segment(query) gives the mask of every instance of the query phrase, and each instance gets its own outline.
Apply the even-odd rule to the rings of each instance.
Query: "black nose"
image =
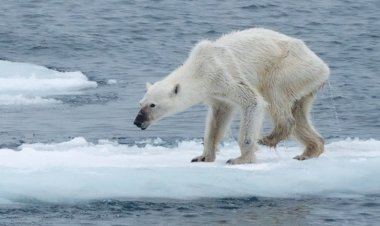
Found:
[[[144,111],[140,110],[134,121],[134,125],[135,125],[140,128],[141,128],[141,127],[143,123],[146,119],[146,115]]]
[[[143,123],[135,120],[134,122],[134,126],[135,125],[140,128],[141,128],[142,124]]]

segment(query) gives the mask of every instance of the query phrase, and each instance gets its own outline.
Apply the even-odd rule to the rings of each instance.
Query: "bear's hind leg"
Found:
[[[296,139],[305,145],[305,149],[302,154],[294,157],[295,159],[300,160],[304,160],[316,157],[323,153],[324,149],[324,141],[322,137],[317,133],[313,127],[309,118],[309,113],[312,103],[314,99],[314,94],[309,94],[311,95],[306,96],[295,102],[292,111],[293,115],[296,120],[295,129],[294,127],[293,134]]]
[[[275,107],[273,105],[268,107],[273,121],[274,127],[271,133],[267,136],[259,140],[258,144],[265,145],[271,147],[276,147],[279,142],[285,139],[287,139],[292,132],[293,128],[295,124],[295,121],[290,109],[289,108],[288,110],[286,106],[279,107]]]
[[[223,137],[228,126],[231,120],[233,112],[233,107],[228,104],[217,101],[212,105],[209,109],[204,140],[204,150],[201,156],[196,157],[191,160],[191,162],[210,162],[214,161],[216,157],[216,153],[218,146],[219,142]]]

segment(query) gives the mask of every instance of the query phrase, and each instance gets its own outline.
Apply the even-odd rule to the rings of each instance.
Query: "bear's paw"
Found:
[[[240,156],[240,157],[232,159],[229,159],[226,163],[231,165],[240,164],[248,164],[255,163],[255,158],[253,157],[246,157]]]
[[[213,162],[215,160],[215,156],[206,155],[203,155],[196,157],[191,160],[191,162]]]

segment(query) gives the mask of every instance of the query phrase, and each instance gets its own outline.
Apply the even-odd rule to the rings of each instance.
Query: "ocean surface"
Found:
[[[178,1],[166,0],[144,1],[105,0],[57,1],[28,0],[24,1],[2,1],[0,5],[0,225],[349,225],[377,225],[380,220],[380,13],[379,0],[305,1]],[[158,81],[182,63],[195,43],[204,39],[214,39],[226,33],[252,27],[266,27],[301,39],[329,65],[331,69],[330,83],[320,91],[312,111],[314,125],[326,140],[326,152],[319,158],[301,162],[291,159],[301,152],[302,147],[293,141],[285,141],[275,149],[259,147],[256,164],[235,166],[226,165],[225,160],[240,155],[236,141],[239,123],[237,116],[214,163],[191,164],[190,160],[202,152],[202,140],[207,107],[199,105],[161,121],[143,132],[132,124],[138,110],[138,103],[145,91],[145,83]],[[265,120],[263,134],[270,132],[271,124]]]

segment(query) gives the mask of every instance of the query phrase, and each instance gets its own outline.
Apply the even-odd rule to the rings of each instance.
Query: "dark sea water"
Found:
[[[226,198],[189,201],[163,200],[133,201],[106,200],[80,204],[66,205],[30,204],[26,207],[14,207],[10,209],[0,209],[0,218],[4,225],[21,225],[25,224],[36,225],[207,225],[334,225],[377,225],[380,219],[380,205],[379,198],[374,202],[372,197],[367,197],[359,201],[355,199],[335,199],[331,198],[321,199],[272,199],[251,197],[253,198],[235,199]]]
[[[312,111],[313,120],[315,125],[328,142],[352,137],[380,139],[380,0],[354,1],[350,0],[334,1],[216,1],[175,1],[171,0],[139,1],[118,0],[44,1],[40,0],[14,1],[4,1],[0,2],[0,59],[15,62],[26,62],[44,66],[59,71],[80,71],[93,81],[97,81],[98,87],[75,95],[57,95],[52,97],[64,103],[52,106],[28,105],[0,106],[0,147],[16,148],[23,143],[57,143],[84,136],[89,142],[104,139],[130,145],[142,140],[160,137],[164,145],[169,146],[181,140],[200,139],[203,135],[206,106],[195,106],[187,111],[161,121],[146,131],[140,131],[132,123],[138,109],[138,102],[145,90],[145,83],[157,81],[169,73],[184,61],[195,42],[204,39],[214,39],[227,32],[254,27],[263,27],[275,30],[304,40],[310,48],[329,64],[331,71],[330,84],[321,91]],[[380,220],[380,198],[378,193],[358,198],[328,197],[266,198],[262,197],[224,198],[209,198],[185,200],[169,199],[135,199],[115,198],[68,203],[53,203],[27,199],[16,203],[0,205],[0,225],[215,225],[377,225]],[[233,123],[232,132],[235,137],[239,123]],[[118,83],[110,85],[108,79],[114,79]],[[265,123],[264,131],[269,131],[269,124]]]

